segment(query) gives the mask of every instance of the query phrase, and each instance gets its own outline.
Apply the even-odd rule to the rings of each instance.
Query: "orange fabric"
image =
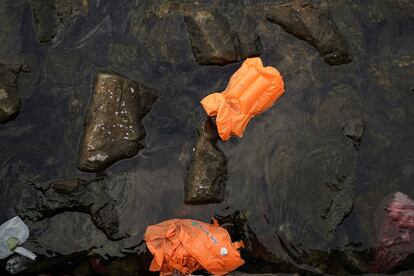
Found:
[[[209,116],[216,116],[216,122],[219,135],[224,142],[229,139],[232,134],[241,137],[248,123],[252,117],[270,108],[276,100],[282,96],[284,92],[284,83],[279,71],[270,66],[264,67],[260,58],[248,58],[243,63],[241,67],[233,74],[225,91],[221,93],[213,93],[202,99],[201,104]]]
[[[203,268],[213,275],[224,275],[234,270],[244,263],[238,250],[243,245],[238,242],[232,243],[230,236],[224,228],[219,227],[216,221],[212,224],[205,223],[189,219],[171,219],[148,227],[145,234],[145,240],[148,248],[154,256],[150,267],[150,271],[160,271],[160,275],[171,275],[175,269],[185,275],[190,274],[196,270]]]

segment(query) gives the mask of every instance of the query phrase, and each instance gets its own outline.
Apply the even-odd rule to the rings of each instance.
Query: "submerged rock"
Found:
[[[315,125],[322,130],[335,128],[342,131],[343,135],[352,140],[356,148],[358,149],[365,132],[365,122],[363,118],[362,111],[363,109],[361,100],[356,89],[349,85],[340,84],[342,85],[335,86],[329,94],[322,101],[318,106],[316,114],[314,118]]]
[[[239,61],[248,57],[257,56],[262,53],[262,48],[260,38],[255,32],[253,20],[246,16],[241,21],[236,19],[237,25],[231,25],[229,20],[222,14],[212,9],[210,10],[200,10],[185,13],[184,18],[189,36],[194,56],[198,64],[203,65],[223,65]]]
[[[89,180],[84,180],[76,178],[72,179],[66,179],[52,182],[45,185],[40,185],[36,184],[37,188],[41,191],[40,197],[36,205],[30,209],[26,210],[21,210],[21,216],[33,221],[37,221],[52,217],[62,212],[72,211],[90,214],[92,221],[97,228],[104,232],[107,237],[112,240],[118,240],[128,236],[119,232],[119,220],[118,215],[115,209],[115,201],[106,192],[102,182],[99,182],[104,178],[100,177]]]
[[[255,30],[255,21],[246,11],[246,5],[242,3],[219,3],[207,2],[156,0],[158,1],[147,1],[131,9],[130,14],[129,31],[131,35],[137,39],[138,44],[143,45],[152,59],[176,64],[188,62],[190,55],[194,56],[197,63],[201,65],[223,65],[239,61],[248,57],[259,56],[263,52],[261,41]]]
[[[17,92],[17,80],[18,74],[22,71],[28,71],[28,68],[26,66],[16,65],[6,65],[0,63],[0,123],[3,123],[16,116],[20,109],[21,104],[21,100]]]
[[[163,62],[178,63],[186,62],[189,56],[191,56],[191,50],[188,44],[188,40],[183,20],[181,15],[175,12],[173,13],[162,14],[148,11],[157,6],[155,2],[151,1],[147,1],[141,4],[136,8],[130,11],[130,20],[129,31],[132,36],[136,38],[138,42],[144,46],[146,51],[153,60],[159,60]]]
[[[328,7],[328,3],[324,1],[295,0],[286,4],[272,5],[266,7],[266,17],[268,21],[280,25],[285,31],[306,42],[317,49],[325,62],[331,65],[338,65],[348,63],[352,61],[352,56],[345,40],[332,19]]]
[[[195,148],[194,153],[188,166],[185,181],[185,203],[190,204],[196,204],[219,203],[224,200],[227,177],[227,162],[224,153],[215,145],[219,139],[216,127],[210,118],[207,118],[206,121],[202,122],[197,129],[198,139]]]
[[[23,40],[24,40],[22,31],[23,20],[27,3],[24,1],[0,1],[0,46],[1,44],[0,53],[0,60],[5,63],[14,63],[18,61],[22,50]]]
[[[135,156],[143,145],[139,143],[145,136],[145,131],[141,121],[150,110],[157,98],[157,91],[119,75],[111,73],[98,73],[95,78],[94,93],[90,103],[83,135],[79,148],[78,155],[77,166],[80,170],[90,172],[95,172],[104,170],[117,161],[123,159]]]
[[[139,54],[137,47],[135,45],[121,44],[113,43],[115,44],[110,44],[108,50],[108,58],[111,63],[111,64],[115,64],[117,66],[123,68],[121,67],[129,66],[135,63],[136,59]]]
[[[88,12],[88,4],[89,0],[31,0],[31,5],[32,9],[35,32],[38,39],[41,44],[47,44],[52,43],[55,38],[61,30],[66,20],[71,17],[77,15],[86,15]]]
[[[270,160],[271,171],[265,172],[266,180],[271,186],[270,193],[274,195],[274,209],[285,209],[283,202],[289,202],[289,210],[295,210],[297,218],[293,220],[296,224],[298,219],[300,224],[311,229],[297,238],[300,242],[312,244],[316,235],[322,246],[322,242],[328,243],[334,238],[337,228],[351,212],[354,206],[356,169],[358,153],[352,141],[344,136],[339,126],[317,130],[309,124],[309,128],[305,127],[295,130],[296,138],[290,140],[286,145],[280,144]],[[291,222],[292,218],[288,216],[284,218],[273,218],[277,220]]]
[[[232,239],[239,239],[243,240],[245,246],[243,249],[243,258],[250,261],[243,267],[245,272],[253,272],[253,275],[268,275],[263,273],[267,273],[277,271],[281,273],[298,273],[300,275],[319,275],[323,272],[318,268],[307,264],[310,258],[309,254],[313,254],[313,259],[318,253],[318,260],[323,262],[327,260],[327,256],[321,252],[316,250],[309,251],[302,255],[298,254],[300,250],[294,247],[294,241],[279,234],[280,229],[276,230],[271,236],[258,236],[250,224],[246,210],[241,210],[225,216],[216,216],[220,225],[228,231]],[[279,252],[276,254],[268,249],[275,246]],[[236,272],[233,272],[228,275],[240,275]],[[279,274],[283,276],[288,274]],[[250,274],[241,274],[244,275],[252,275]],[[265,237],[265,241],[261,240]]]
[[[29,259],[21,255],[16,254],[7,260],[5,270],[11,274],[16,274],[21,272],[27,269],[28,265],[33,262]]]
[[[310,144],[308,149],[304,153],[305,162],[301,166],[302,171],[297,173],[302,173],[304,178],[309,180],[303,182],[311,185],[313,190],[318,196],[317,202],[309,202],[312,206],[315,215],[314,222],[314,229],[321,234],[328,241],[332,239],[336,231],[338,225],[340,225],[351,212],[353,208],[355,198],[354,197],[356,170],[357,154],[355,149],[352,144],[339,138],[334,135],[330,136],[323,135],[315,140]],[[316,141],[323,141],[323,145]]]

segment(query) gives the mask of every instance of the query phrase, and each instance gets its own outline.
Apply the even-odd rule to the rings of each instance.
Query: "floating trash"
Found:
[[[36,255],[23,247],[19,247],[19,245],[23,244],[27,239],[29,235],[29,229],[27,225],[17,216],[13,218],[0,225],[0,259],[4,259],[8,257],[14,253],[17,253],[28,258],[32,260],[36,260]]]
[[[414,200],[400,192],[395,192],[385,198],[376,211],[376,245],[374,255],[374,259],[372,271],[379,272],[386,272],[401,264],[410,254],[414,253]]]

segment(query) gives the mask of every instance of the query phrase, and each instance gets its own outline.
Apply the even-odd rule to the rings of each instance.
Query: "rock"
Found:
[[[335,235],[340,225],[353,210],[355,199],[356,173],[358,156],[358,152],[352,140],[345,136],[340,122],[346,122],[346,114],[336,113],[337,109],[342,110],[342,100],[347,104],[352,102],[352,97],[345,101],[342,95],[332,96],[321,102],[317,101],[319,109],[309,118],[304,117],[303,121],[289,129],[289,136],[285,137],[283,133],[278,133],[278,144],[274,152],[270,155],[268,164],[265,163],[265,174],[269,189],[268,194],[272,195],[272,210],[277,210],[277,215],[272,215],[273,223],[292,225],[296,228],[291,231],[296,234],[290,243],[302,244],[309,248],[324,248],[337,237],[346,237],[346,232]],[[269,149],[263,151],[255,150],[259,156],[263,156]],[[266,130],[270,125],[275,124],[273,120],[269,125],[264,125],[261,129]],[[335,102],[339,105],[331,105]],[[354,102],[355,107],[359,104]],[[261,135],[266,135],[261,131]],[[318,240],[316,245],[314,240]]]
[[[36,35],[40,43],[45,44],[50,43],[55,37],[58,31],[58,26],[59,26],[56,14],[55,5],[55,0],[44,0],[46,1],[38,0],[33,0],[31,1],[33,16],[34,26]]]
[[[327,195],[331,194],[330,198],[324,203],[329,203],[322,207],[321,218],[326,221],[324,224],[326,231],[329,236],[333,235],[335,231],[337,226],[342,223],[345,218],[351,213],[353,207],[354,201],[354,197],[355,179],[353,176],[337,175],[336,179],[332,181],[327,181],[326,184],[328,192],[326,193]]]
[[[135,156],[143,145],[139,143],[145,136],[145,131],[141,121],[150,110],[157,98],[157,91],[119,75],[111,73],[105,73],[101,72],[96,75],[93,95],[90,103],[83,135],[79,148],[78,153],[77,167],[82,171],[93,172],[102,171],[117,161],[123,159]]]
[[[203,10],[197,10],[185,13],[184,18],[192,48],[194,56],[198,64],[203,65],[224,65],[242,60],[248,57],[257,56],[262,53],[262,48],[259,36],[255,34],[254,23],[249,17],[241,17],[241,19],[235,21],[239,24],[230,25],[230,21],[222,14],[213,9],[209,10],[205,9]]]
[[[399,0],[395,1],[391,0],[387,0],[380,2],[373,0],[367,0],[364,4],[364,6],[367,10],[368,19],[374,23],[383,23],[387,22],[394,21],[398,18],[398,20],[410,19],[411,20],[413,19],[414,3],[409,0]]]
[[[238,211],[226,216],[215,216],[221,226],[226,229],[234,240],[243,240],[245,246],[242,251],[243,258],[246,260],[246,266],[243,267],[245,272],[253,272],[259,275],[267,275],[262,273],[267,273],[276,271],[280,273],[299,273],[299,275],[319,275],[323,272],[316,266],[309,265],[311,257],[315,259],[315,255],[319,255],[316,258],[323,263],[327,260],[327,256],[326,252],[322,252],[315,250],[310,250],[301,254],[295,248],[292,240],[282,238],[278,230],[272,234],[269,240],[269,236],[266,242],[262,242],[260,237],[255,233],[248,220],[246,210]],[[270,251],[269,248],[275,246],[279,252],[279,254]],[[240,274],[236,271],[228,275],[252,275],[250,274]],[[289,275],[287,274],[277,274],[280,275]]]
[[[327,128],[318,132],[313,128],[309,129],[305,128],[295,131],[296,140],[290,140],[287,145],[280,144],[273,156],[270,165],[272,170],[265,173],[269,176],[266,180],[273,185],[271,193],[275,195],[275,208],[285,209],[281,201],[289,202],[289,210],[295,210],[295,215],[300,222],[299,227],[305,227],[309,228],[303,235],[295,237],[302,243],[312,243],[312,235],[317,235],[322,245],[322,241],[328,242],[333,239],[337,228],[351,212],[353,208],[357,158],[357,152],[352,142],[348,138],[343,136],[342,132],[339,127],[335,128]],[[286,221],[292,220],[287,216]]]
[[[238,4],[234,7],[225,7],[198,2],[168,1],[159,0],[144,2],[130,11],[129,33],[138,40],[138,44],[144,45],[152,59],[176,64],[187,63],[192,54],[200,65],[223,65],[239,61],[248,57],[261,55],[262,51],[261,41],[255,30],[255,21],[246,13],[244,4]]]
[[[116,44],[111,44],[109,45],[108,54],[108,58],[111,63],[116,65],[120,67],[129,65],[134,64],[135,61],[138,55],[138,51],[135,45],[128,45],[118,44],[114,43]]]
[[[325,62],[331,65],[339,65],[348,63],[352,61],[352,56],[348,48],[349,48],[345,40],[332,19],[328,7],[328,3],[324,0],[296,0],[286,4],[270,5],[266,6],[266,19],[271,22],[280,25],[285,31],[306,42],[317,49]]]
[[[238,55],[238,61],[243,60],[250,57],[260,56],[263,52],[263,48],[261,40],[255,29],[256,29],[256,24],[255,19],[244,12],[244,7],[237,7],[235,14],[230,15],[232,19],[229,21],[236,38],[235,44]]]
[[[218,148],[216,144],[219,139],[216,127],[210,118],[208,118],[203,122],[201,123],[197,129],[198,137],[194,151],[194,153],[188,166],[185,181],[185,204],[196,204],[219,203],[224,200],[227,177],[227,162],[224,153]]]
[[[170,3],[169,1],[158,0],[154,1],[146,1],[137,5],[129,11],[129,34],[137,40],[136,46],[143,46],[140,56],[146,56],[146,54],[154,61],[165,62],[175,64],[186,63],[192,55],[185,26],[181,12],[181,3],[176,2]]]
[[[12,63],[18,63],[19,59],[19,55],[21,54],[23,41],[22,24],[24,16],[24,12],[26,8],[26,1],[0,1],[0,46],[1,44],[0,53],[0,60],[5,63],[11,64]]]
[[[309,149],[309,154],[303,153],[307,156],[303,158],[308,161],[301,164],[302,172],[310,181],[305,183],[312,183],[312,177],[315,181],[312,186],[315,193],[319,195],[319,201],[313,203],[314,213],[319,215],[319,218],[315,216],[314,221],[314,229],[323,235],[325,239],[329,240],[333,238],[336,229],[352,211],[354,203],[354,196],[357,155],[355,150],[352,145],[338,138],[328,138],[328,136],[322,136],[316,139],[324,142],[324,145],[317,146],[314,144]]]
[[[28,263],[32,262],[31,260],[21,255],[16,254],[7,260],[6,267],[5,266],[6,271],[10,273],[11,274],[15,274],[19,273],[23,271],[28,268]]]
[[[184,23],[182,20],[181,15],[173,14],[162,16],[152,13],[147,13],[140,10],[136,11],[131,11],[131,19],[130,32],[132,36],[136,37],[138,41],[144,45],[152,59],[157,60],[166,61],[172,63],[178,63],[185,62],[191,54],[191,51],[187,45],[188,41],[186,35]],[[148,5],[151,2],[147,2]],[[172,29],[171,26],[175,26]]]
[[[66,20],[75,15],[86,15],[88,12],[88,0],[31,0],[31,4],[33,16],[34,27],[37,38],[41,44],[48,44],[52,43],[63,27]]]
[[[359,114],[353,114],[356,115],[352,117],[343,125],[342,129],[343,128],[344,135],[351,139],[355,144],[358,149],[361,142],[363,136],[365,132],[365,123],[361,116],[357,115]]]
[[[22,71],[28,71],[28,68],[26,66],[16,65],[6,65],[0,63],[0,123],[3,123],[15,117],[18,113],[20,109],[21,103],[20,97],[17,93],[17,80],[18,74]]]
[[[334,87],[330,93],[320,102],[317,109],[316,116],[314,116],[315,124],[319,129],[323,130],[329,128],[336,128],[342,131],[343,135],[352,140],[356,148],[358,149],[365,132],[365,123],[362,114],[363,109],[361,100],[356,89],[348,85],[339,85]]]
[[[71,211],[85,213],[91,215],[91,219],[95,226],[103,232],[111,240],[118,240],[128,236],[119,232],[119,219],[115,209],[115,202],[107,193],[101,181],[102,177],[89,180],[84,180],[76,178],[72,179],[66,179],[52,182],[45,185],[40,185],[36,184],[37,188],[41,191],[40,198],[36,205],[30,209],[25,209],[19,210],[21,216],[33,221],[39,221],[53,216],[63,212]]]
[[[413,125],[412,120],[414,113],[412,106],[412,98],[413,94],[411,91],[413,84],[411,77],[414,73],[414,55],[410,54],[405,54],[401,55],[384,55],[372,58],[369,62],[367,74],[367,80],[370,84],[366,92],[368,96],[365,102],[364,108],[366,113],[371,114],[381,114],[381,116],[367,116],[367,123],[370,127],[366,130],[366,146],[369,152],[370,157],[366,157],[367,164],[372,164],[371,158],[376,158],[379,153],[388,147],[392,145],[393,141],[406,131]],[[414,133],[410,130],[409,133]]]

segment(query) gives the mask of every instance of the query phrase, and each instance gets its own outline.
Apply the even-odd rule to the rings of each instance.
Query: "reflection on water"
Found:
[[[354,59],[350,64],[332,67],[326,64],[315,49],[285,32],[278,26],[259,18],[256,29],[264,47],[262,58],[265,64],[276,66],[284,77],[287,92],[274,107],[251,121],[242,139],[234,139],[218,145],[228,158],[229,179],[224,203],[201,206],[184,206],[184,176],[196,139],[195,128],[206,116],[198,101],[213,91],[222,91],[239,64],[223,66],[199,66],[194,60],[183,20],[180,15],[166,16],[160,24],[156,18],[174,10],[172,1],[90,1],[88,16],[77,15],[66,22],[52,44],[40,45],[33,30],[31,7],[27,2],[0,4],[1,14],[10,27],[1,39],[5,45],[0,51],[0,62],[10,63],[23,61],[31,66],[31,73],[19,75],[18,92],[22,99],[22,108],[17,118],[0,126],[0,221],[19,214],[20,208],[36,208],[40,192],[29,182],[46,183],[59,179],[76,178],[88,179],[96,175],[79,172],[75,166],[78,144],[90,95],[92,74],[100,69],[112,70],[158,90],[160,97],[143,121],[146,132],[145,147],[136,157],[117,162],[103,173],[106,177],[100,183],[115,202],[114,207],[119,217],[119,232],[128,233],[128,238],[113,242],[95,225],[87,213],[64,212],[40,221],[26,220],[32,234],[26,246],[35,253],[47,257],[58,267],[70,260],[72,264],[64,269],[106,269],[112,271],[144,271],[150,258],[145,251],[142,236],[147,226],[171,218],[191,218],[208,222],[213,215],[232,219],[234,236],[243,236],[251,245],[243,252],[248,264],[240,269],[250,272],[284,272],[306,271],[310,274],[326,271],[334,273],[364,272],[364,265],[372,256],[371,248],[374,244],[374,211],[386,195],[399,190],[413,198],[414,162],[414,109],[412,40],[412,5],[402,1],[338,1],[331,5],[332,16],[350,46]],[[401,269],[414,269],[414,263],[408,258]],[[362,137],[356,148],[354,136],[359,133]],[[48,270],[39,263],[38,271]],[[158,15],[149,17],[147,9]],[[92,252],[95,256],[86,257],[86,252]]]

